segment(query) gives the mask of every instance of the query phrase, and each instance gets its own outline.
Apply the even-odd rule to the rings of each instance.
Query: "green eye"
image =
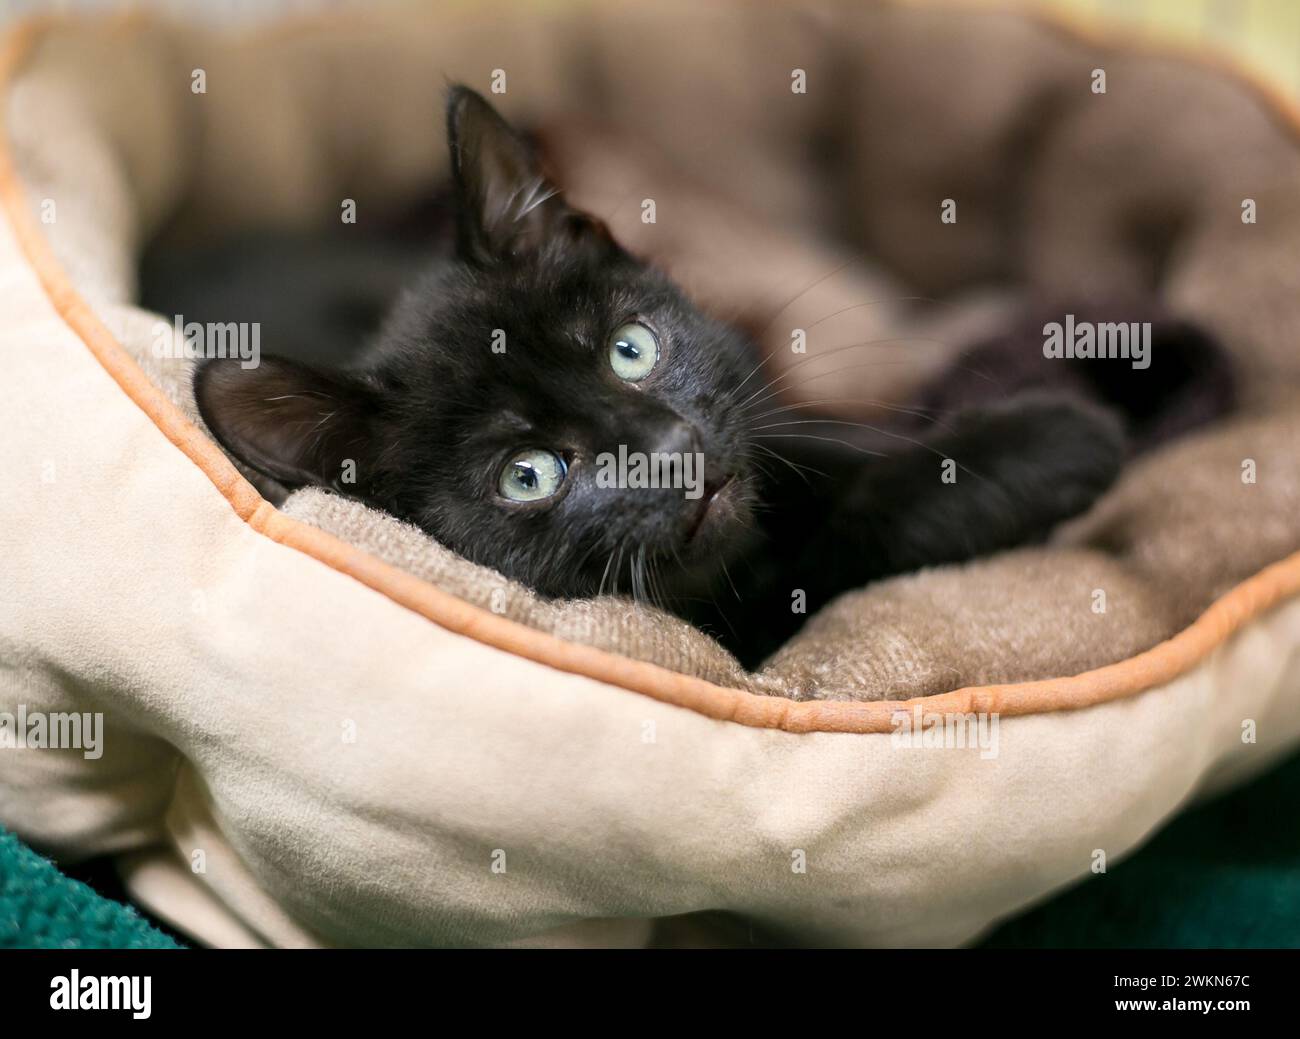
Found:
[[[518,502],[530,502],[543,500],[552,496],[559,490],[567,473],[567,466],[563,459],[553,452],[541,449],[533,449],[519,452],[505,464],[499,477],[498,488],[500,495],[507,500]]]
[[[610,338],[609,355],[612,369],[621,378],[630,382],[638,382],[647,377],[655,366],[659,355],[659,344],[653,332],[643,324],[634,322],[619,327]]]

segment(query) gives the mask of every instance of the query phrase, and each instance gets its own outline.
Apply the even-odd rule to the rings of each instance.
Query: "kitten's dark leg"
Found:
[[[821,562],[824,549],[837,553],[835,575],[826,574],[818,587],[839,588],[928,565],[961,561],[1041,539],[1058,523],[1085,510],[1115,479],[1126,451],[1120,423],[1112,413],[1071,399],[1034,396],[958,415],[947,431],[928,441],[928,451],[919,448],[868,464],[837,500],[822,534],[803,556],[800,564],[812,567]]]
[[[720,605],[742,637],[735,643],[746,663],[755,663],[780,645],[807,618],[791,609],[797,591],[803,591],[809,616],[836,596],[877,579],[931,565],[959,562],[1041,539],[1058,523],[1085,510],[1115,480],[1126,450],[1120,424],[1112,413],[1068,398],[1029,396],[1000,405],[962,413],[922,446],[909,445],[885,458],[867,459],[849,479],[835,480],[829,497],[809,494],[802,514],[793,483],[785,484],[780,533],[767,549],[771,556],[794,562],[776,569],[768,559],[741,590],[740,601]]]

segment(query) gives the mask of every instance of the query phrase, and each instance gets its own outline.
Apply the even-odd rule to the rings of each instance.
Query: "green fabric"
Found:
[[[1004,924],[983,943],[987,947],[1221,948],[1300,947],[1300,761],[1299,756],[1255,782],[1180,815],[1133,857],[1086,881],[1044,905]]]
[[[0,829],[0,948],[61,948],[66,949],[125,948],[177,949],[182,947],[149,924],[131,908],[103,897],[85,884],[63,875],[55,866],[8,833]]]

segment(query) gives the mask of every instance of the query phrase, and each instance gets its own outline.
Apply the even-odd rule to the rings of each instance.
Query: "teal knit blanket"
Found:
[[[47,948],[80,949],[124,948],[174,949],[182,947],[147,922],[134,909],[100,896],[90,887],[61,873],[58,868],[7,832],[0,829],[0,948]]]

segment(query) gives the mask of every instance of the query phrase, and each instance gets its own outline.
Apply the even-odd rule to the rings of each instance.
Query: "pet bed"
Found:
[[[1300,144],[1295,113],[1218,64],[1092,38],[1021,15],[908,6],[795,4],[773,9],[736,5],[493,10],[331,17],[234,38],[139,19],[33,22],[5,38],[0,156],[0,312],[5,608],[0,614],[0,711],[103,713],[103,754],[29,749],[0,752],[0,825],[63,857],[116,853],[135,898],[197,939],[217,945],[640,944],[660,940],[683,914],[732,913],[790,941],[862,944],[953,944],[1130,850],[1184,802],[1258,771],[1300,740],[1300,420],[1294,388],[1300,367]],[[746,673],[705,634],[619,599],[547,604],[369,509],[316,491],[273,506],[204,434],[188,397],[188,361],[155,347],[159,317],[134,307],[134,260],[151,236],[337,220],[342,199],[366,210],[413,194],[442,169],[438,100],[448,78],[487,89],[497,69],[508,75],[507,116],[581,115],[599,124],[554,140],[571,194],[676,273],[705,305],[766,316],[805,285],[768,334],[788,341],[790,323],[823,321],[809,351],[887,333],[893,317],[843,250],[798,229],[832,226],[871,254],[905,292],[950,298],[993,281],[1058,296],[1150,289],[1232,349],[1242,379],[1242,415],[1148,456],[1052,544],[891,580],[833,602],[757,673]],[[905,351],[836,377],[860,397],[900,400],[944,355]],[[624,126],[648,156],[616,183],[633,207],[598,206],[618,156],[581,148]],[[857,204],[825,214],[814,140],[828,125],[849,131],[834,167]],[[975,733],[979,715],[998,720],[995,745],[933,746],[934,723]],[[643,197],[657,199],[658,223],[637,220]],[[940,221],[943,200],[956,200],[957,223]]]

